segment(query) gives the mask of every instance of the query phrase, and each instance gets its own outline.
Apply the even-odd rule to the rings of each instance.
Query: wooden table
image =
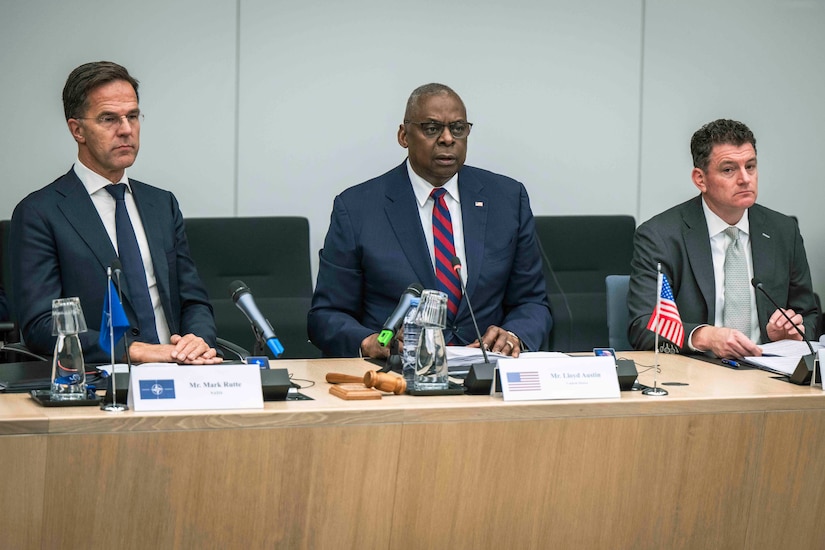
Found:
[[[487,548],[825,548],[825,504],[825,391],[783,383],[758,370],[737,371],[678,356],[663,358],[660,381],[671,395],[651,398],[631,391],[616,399],[506,403],[490,396],[411,397],[389,395],[378,401],[347,402],[329,395],[325,372],[362,373],[371,366],[360,360],[279,361],[298,379],[314,380],[316,386],[301,390],[314,401],[269,402],[264,410],[239,412],[107,413],[95,408],[41,408],[25,395],[0,395],[0,460],[5,472],[0,509],[0,534],[3,548],[432,548],[436,549]],[[653,361],[650,353],[628,353],[640,367]],[[653,384],[651,371],[639,375],[642,383]]]

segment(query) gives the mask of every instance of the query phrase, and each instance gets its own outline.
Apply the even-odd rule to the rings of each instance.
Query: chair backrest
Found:
[[[605,280],[606,290],[608,339],[609,345],[617,351],[626,351],[633,349],[628,339],[628,323],[629,315],[627,303],[627,298],[630,275],[608,275]]]
[[[635,220],[632,216],[612,215],[608,216],[536,216],[536,230],[544,254],[544,270],[554,323],[549,339],[549,349],[556,351],[588,351],[595,347],[604,347],[608,341],[605,277],[612,274],[629,274],[633,250],[633,238],[635,231]]]
[[[301,217],[251,217],[247,218],[186,218],[185,223],[191,253],[215,311],[218,336],[252,351],[256,340],[249,323],[241,311],[234,305],[229,292],[229,284],[240,279],[249,287],[261,312],[268,318],[285,349],[283,358],[309,358],[320,357],[320,352],[307,339],[306,320],[312,297],[308,219]]]
[[[11,269],[9,252],[10,238],[10,230],[11,220],[2,220],[0,223],[0,283],[9,297],[13,295],[11,276]]]

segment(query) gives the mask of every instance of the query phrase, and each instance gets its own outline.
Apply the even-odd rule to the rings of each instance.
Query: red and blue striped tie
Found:
[[[431,193],[434,203],[432,221],[435,262],[435,271],[438,284],[438,289],[446,293],[448,297],[448,323],[453,323],[461,298],[461,289],[458,275],[452,266],[452,259],[455,255],[454,237],[450,213],[444,197],[446,190],[442,188],[436,188]]]

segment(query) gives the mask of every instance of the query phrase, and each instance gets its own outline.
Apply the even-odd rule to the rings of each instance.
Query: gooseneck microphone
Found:
[[[758,278],[753,278],[751,282],[753,286],[764,294],[768,299],[794,328],[798,334],[802,337],[802,339],[807,345],[812,355],[814,355],[814,351],[810,343],[802,331],[790,318],[785,312],[784,308],[780,307],[776,301],[770,296],[764,288],[763,284]]]
[[[255,329],[257,335],[266,342],[266,344],[276,359],[280,357],[285,349],[276,335],[270,323],[263,315],[258,308],[250,290],[241,280],[235,280],[230,284],[229,289],[234,303],[244,314]]]
[[[459,279],[462,292],[467,301],[468,307],[477,337],[480,349],[481,349],[485,363],[490,363],[482,339],[472,307],[471,302],[467,293],[465,284],[461,275],[461,270],[462,266],[460,260],[457,256],[453,256],[451,260],[451,264]]]
[[[761,292],[777,309],[794,328],[808,347],[810,354],[802,357],[794,373],[789,376],[790,380],[797,384],[803,384],[809,382],[813,387],[816,377],[815,375],[817,362],[815,353],[809,341],[805,336],[804,332],[796,325],[779,305],[764,288],[763,284],[758,278],[753,278],[751,281],[752,286]]]
[[[392,340],[401,326],[414,298],[420,298],[424,287],[419,283],[413,283],[402,293],[399,302],[394,310],[383,324],[382,329],[378,336],[378,344],[385,348]]]

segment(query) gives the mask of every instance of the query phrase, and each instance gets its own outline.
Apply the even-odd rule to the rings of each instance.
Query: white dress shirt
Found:
[[[156,327],[160,343],[165,344],[170,343],[171,332],[163,310],[148,241],[125,171],[119,183],[126,183],[125,203],[137,240],[143,263],[150,295],[154,311]],[[94,172],[77,159],[73,168],[76,174],[86,189],[101,219],[115,250],[118,250],[115,218],[116,200],[103,188],[112,183],[102,176]]]
[[[712,254],[716,297],[714,325],[720,327],[724,326],[723,321],[725,277],[724,263],[727,249],[732,239],[726,235],[725,231],[730,225],[708,208],[703,197],[702,204],[708,229]],[[746,256],[749,282],[754,277],[753,268],[752,253],[750,245],[750,233],[748,212],[746,209],[743,216],[735,226],[740,230],[739,239]],[[754,287],[749,286],[751,306],[751,327],[750,334],[746,334],[753,342],[759,342],[760,334]]]
[[[432,226],[432,216],[434,201],[430,196],[435,187],[415,173],[408,158],[406,164],[408,173],[418,205],[420,218],[430,254],[434,273],[435,271],[435,263],[434,240]],[[461,261],[462,268],[460,272],[465,285],[467,281],[467,270],[460,199],[458,188],[458,175],[457,173],[441,187],[446,190],[444,197],[450,213],[453,230],[454,244],[456,255]]]

